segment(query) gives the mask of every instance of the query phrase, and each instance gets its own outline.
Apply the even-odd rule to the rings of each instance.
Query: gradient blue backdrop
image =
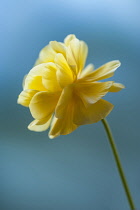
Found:
[[[1,182],[1,200],[0,209],[5,210],[114,210],[127,210],[129,207],[118,175],[112,154],[101,122],[91,125],[83,126],[71,134],[66,136],[62,136],[53,140],[48,139],[47,132],[39,133],[28,131],[27,126],[32,120],[31,116],[28,109],[16,104],[18,94],[22,89],[22,81],[23,77],[31,68],[41,48],[48,44],[49,41],[54,40],[62,41],[67,34],[74,33],[78,38],[86,41],[89,47],[89,54],[87,63],[92,62],[97,67],[113,59],[119,59],[123,65],[117,70],[113,80],[126,84],[126,89],[118,93],[109,93],[106,99],[115,104],[115,108],[107,118],[112,128],[121,157],[124,168],[137,208],[140,209],[140,136],[139,132],[140,104],[139,90],[140,72],[140,60],[139,56],[140,46],[140,1],[134,0],[105,0],[94,1],[86,0],[73,0],[69,1],[59,0],[6,0],[1,2],[0,26],[1,30],[0,36],[1,44],[1,83],[1,113],[0,117],[1,121],[1,161],[2,159]]]

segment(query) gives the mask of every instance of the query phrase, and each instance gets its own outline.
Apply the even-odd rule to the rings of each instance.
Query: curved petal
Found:
[[[113,105],[107,101],[101,99],[97,102],[94,104],[93,104],[86,108],[83,103],[80,99],[78,100],[77,98],[77,103],[75,105],[74,113],[74,117],[73,122],[78,125],[90,124],[95,123],[106,117],[111,111],[113,109]]]
[[[55,63],[56,63],[58,68],[57,69],[56,76],[57,74],[57,79],[59,83],[60,87],[64,88],[66,86],[72,83],[73,83],[74,79],[74,77],[73,73],[68,64],[66,60],[62,54],[57,54],[55,58]]]
[[[50,44],[52,48],[56,53],[60,53],[64,55],[65,57],[66,53],[66,46],[62,43],[55,41],[51,41]]]
[[[94,65],[92,64],[87,65],[89,66],[85,66],[87,67],[83,69],[83,72],[82,70],[79,76],[79,79],[81,79],[88,75],[90,73],[94,70]]]
[[[117,59],[116,61],[112,61],[105,64],[97,69],[91,73],[90,73],[84,77],[85,80],[96,81],[105,79],[109,78],[113,76],[116,69],[121,65],[119,61]]]
[[[55,110],[55,117],[60,118],[64,118],[64,117],[66,114],[68,107],[69,106],[71,106],[71,110],[73,106],[73,86],[71,85],[67,86],[63,89],[63,90],[60,97]]]
[[[50,125],[52,117],[52,115],[47,116],[49,117],[39,120],[35,120],[31,122],[28,126],[28,129],[32,131],[40,132],[44,131],[48,129]]]
[[[69,51],[72,51],[67,54],[67,58],[68,62],[71,66],[74,65],[75,65],[74,62],[74,60],[77,66],[77,74],[83,69],[85,64],[88,52],[88,48],[86,43],[77,39],[78,38],[75,38],[71,40],[69,46]]]
[[[68,46],[69,45],[71,40],[77,37],[73,34],[71,34],[67,36],[66,37],[64,40],[65,45]]]
[[[18,97],[17,103],[22,105],[26,107],[28,107],[32,98],[38,91],[34,90],[26,90],[22,91]]]
[[[42,77],[44,73],[44,71],[46,68],[46,63],[42,64],[40,64],[32,68],[29,72],[25,79],[24,84],[24,90],[27,89],[32,89],[41,91],[45,91],[47,89],[43,86],[42,81]]]
[[[80,97],[85,105],[85,106],[89,106],[91,104],[95,103],[108,93],[109,90],[113,83],[112,81],[107,81],[109,82],[95,82],[81,83],[77,83],[75,86],[75,91],[78,96],[80,96]]]
[[[43,73],[42,78],[42,82],[47,91],[52,92],[56,92],[61,91],[61,89],[58,82],[56,77],[56,73],[57,69],[55,64],[53,63],[47,63],[45,67],[46,67]]]
[[[125,86],[123,84],[119,83],[113,83],[109,90],[109,92],[117,92],[125,88]]]
[[[73,123],[73,119],[71,118],[73,118],[71,114],[67,112],[67,116],[65,115],[66,116],[62,119],[57,119],[55,116],[51,125],[51,128],[49,134],[49,138],[53,139],[54,138],[60,135],[65,135],[69,134],[75,130],[76,130],[78,126]]]
[[[40,51],[39,56],[39,57],[36,61],[35,65],[36,65],[49,62],[53,62],[55,57],[56,53],[52,48],[50,44],[46,46]]]
[[[51,93],[47,92],[43,91],[45,92],[40,92],[35,94],[31,101],[29,106],[31,114],[32,114],[33,118],[40,120],[41,119],[45,118],[54,112],[55,107],[59,98],[60,93]]]

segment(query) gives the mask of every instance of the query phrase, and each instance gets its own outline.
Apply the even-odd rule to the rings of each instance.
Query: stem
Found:
[[[111,147],[116,163],[120,177],[125,191],[128,201],[131,210],[135,210],[135,208],[133,200],[128,186],[123,170],[119,156],[119,154],[118,154],[116,146],[114,141],[113,136],[111,132],[111,130],[108,123],[106,119],[102,119],[102,122],[106,131],[109,141]]]

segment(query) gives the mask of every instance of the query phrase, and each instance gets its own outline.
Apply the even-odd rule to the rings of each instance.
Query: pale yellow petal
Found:
[[[35,120],[31,122],[28,126],[28,129],[32,131],[40,132],[45,131],[49,128],[51,122],[52,116],[52,115],[47,116],[49,117],[39,120]]]
[[[49,138],[53,139],[54,138],[60,135],[65,135],[69,134],[75,130],[75,128],[76,130],[78,126],[73,123],[73,121],[72,116],[70,112],[68,113],[67,111],[67,116],[65,115],[66,116],[62,119],[58,119],[55,117],[54,117],[51,127],[49,134]]]
[[[22,105],[26,107],[28,107],[32,98],[38,91],[34,90],[27,90],[29,89],[22,91],[18,97],[17,103]]]
[[[64,55],[65,57],[66,53],[66,46],[62,43],[55,41],[51,41],[50,44],[52,48],[56,53],[60,53]]]
[[[109,78],[113,76],[116,69],[120,66],[120,63],[117,59],[116,61],[112,61],[105,64],[97,69],[91,73],[90,73],[87,75],[86,75],[84,79],[87,80],[96,81],[105,79]]]
[[[93,71],[94,69],[94,65],[92,64],[90,64],[84,68],[83,71],[82,70],[79,76],[79,79],[83,78]]]
[[[46,46],[40,51],[39,56],[39,57],[36,62],[35,65],[41,64],[42,63],[53,62],[55,57],[56,53],[52,48],[50,44]]]
[[[73,51],[72,53],[70,46],[67,47],[66,55],[67,61],[74,74],[77,75],[78,73],[78,67],[75,59],[73,55]]]
[[[125,88],[125,86],[123,84],[119,83],[113,83],[109,90],[109,92],[117,92]]]
[[[75,130],[75,128],[76,130],[78,126],[74,124],[71,120],[64,118],[66,119],[59,119],[55,118],[53,124],[49,133],[49,138],[53,139],[54,138],[60,135],[65,135],[69,134]]]
[[[88,53],[88,48],[87,44],[83,41],[80,41],[80,45],[79,58],[79,64],[78,69],[79,67],[79,72],[84,68],[86,61]]]
[[[66,37],[64,40],[65,45],[68,46],[69,44],[72,39],[76,38],[77,37],[73,34],[71,34],[67,36]]]
[[[75,105],[74,113],[74,117],[73,122],[78,125],[90,124],[95,123],[106,117],[111,111],[113,109],[113,105],[107,101],[101,99],[97,102],[96,103],[89,106],[90,107],[85,107],[85,106],[82,101],[82,100],[79,99]]]
[[[58,118],[64,118],[64,117],[66,114],[68,107],[69,106],[71,106],[72,109],[73,105],[73,86],[71,85],[67,86],[63,89],[63,90],[60,97],[55,110],[55,116]]]
[[[57,69],[56,76],[57,74],[57,79],[59,83],[60,87],[64,88],[66,86],[72,83],[73,83],[74,79],[74,77],[73,73],[68,64],[65,58],[62,54],[57,54],[55,58],[55,62],[58,68]]]
[[[25,85],[25,80],[27,76],[27,74],[26,74],[23,79],[22,84],[23,90]]]
[[[36,66],[31,69],[26,77],[24,83],[24,90],[28,89],[32,89],[41,91],[45,91],[47,89],[43,86],[42,81],[42,77],[44,73],[44,71],[46,68],[46,64],[40,64]]]
[[[89,106],[91,104],[95,103],[108,93],[109,90],[113,83],[112,81],[107,81],[109,82],[96,82],[80,83],[82,82],[75,84],[75,90],[76,94],[80,97],[85,105],[85,106]]]
[[[69,63],[71,66],[74,65],[75,65],[74,62],[74,60],[77,66],[77,74],[83,69],[86,61],[88,50],[88,48],[85,42],[81,41],[76,38],[74,39],[73,39],[70,41],[69,48],[71,50],[71,54],[70,51],[67,55],[67,59]]]
[[[42,77],[42,82],[47,91],[52,92],[56,92],[61,91],[61,89],[57,80],[56,73],[57,69],[55,64],[50,62],[51,63],[47,63],[44,70]]]
[[[56,105],[59,98],[59,93],[53,93],[47,92],[43,91],[45,92],[40,92],[34,95],[34,96],[31,101],[29,106],[31,114],[32,114],[33,118],[40,120],[41,119],[45,118],[49,115],[53,113]]]

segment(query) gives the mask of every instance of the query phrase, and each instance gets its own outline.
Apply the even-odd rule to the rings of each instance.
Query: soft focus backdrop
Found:
[[[140,104],[139,90],[140,72],[139,58],[140,46],[140,1],[136,0],[105,0],[94,1],[90,0],[73,0],[69,1],[59,0],[18,0],[6,0],[1,2],[1,15],[0,13],[1,31],[0,35],[1,45],[0,55],[1,61],[1,111],[0,118],[1,122],[0,126],[1,138],[1,160],[2,160],[0,196],[1,200],[0,207],[1,210],[106,210],[127,210],[129,207],[119,177],[111,151],[101,122],[94,124],[80,127],[76,131],[69,135],[50,140],[47,135],[48,132],[36,133],[28,130],[27,126],[32,120],[29,110],[17,104],[17,99],[18,95],[22,89],[22,80],[24,76],[32,67],[36,59],[41,48],[48,44],[52,40],[63,41],[66,35],[73,33],[80,39],[84,40],[89,45],[89,54],[87,63],[93,62],[96,68],[110,60],[119,59],[123,65],[117,71],[113,79],[126,85],[126,89],[118,93],[111,93],[107,95],[106,99],[113,103],[115,107],[111,114],[107,117],[112,128],[114,135],[121,157],[127,179],[138,210],[140,206],[140,136],[139,132]]]

